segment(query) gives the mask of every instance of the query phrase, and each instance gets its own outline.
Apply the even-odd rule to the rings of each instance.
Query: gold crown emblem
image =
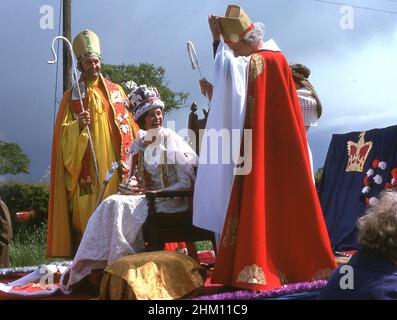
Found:
[[[364,166],[370,151],[371,151],[373,145],[374,144],[370,141],[365,142],[364,137],[366,132],[361,132],[359,135],[359,142],[348,141],[347,143],[348,157],[348,161],[346,169],[346,172],[351,171],[359,172],[363,172]]]

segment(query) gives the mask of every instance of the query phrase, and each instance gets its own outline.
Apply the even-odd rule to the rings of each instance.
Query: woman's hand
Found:
[[[145,193],[145,188],[141,185],[135,185],[131,187],[130,186],[131,194],[134,195],[141,195]]]
[[[127,195],[141,195],[145,193],[146,191],[145,187],[140,183],[138,178],[134,177],[130,177],[128,181],[122,182],[119,186],[119,190],[122,194]]]

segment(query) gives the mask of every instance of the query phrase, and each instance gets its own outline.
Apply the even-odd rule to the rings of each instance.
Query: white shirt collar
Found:
[[[278,51],[281,52],[281,50],[276,43],[274,39],[271,39],[267,41],[258,49],[261,50],[268,50],[278,52]]]

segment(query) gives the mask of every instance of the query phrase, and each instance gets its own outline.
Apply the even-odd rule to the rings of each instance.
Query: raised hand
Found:
[[[220,40],[221,33],[220,22],[219,17],[211,15],[208,16],[208,21],[210,29],[212,34],[213,40]]]

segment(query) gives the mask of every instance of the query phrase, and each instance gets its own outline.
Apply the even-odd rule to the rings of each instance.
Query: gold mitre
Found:
[[[74,38],[73,43],[73,50],[78,61],[88,56],[97,56],[101,58],[100,42],[98,36],[92,31],[87,29],[82,31]]]
[[[224,39],[225,43],[235,43],[241,40],[244,36],[247,33],[255,27],[248,16],[240,6],[236,5],[228,5],[225,15],[225,17],[220,17],[221,32]]]

